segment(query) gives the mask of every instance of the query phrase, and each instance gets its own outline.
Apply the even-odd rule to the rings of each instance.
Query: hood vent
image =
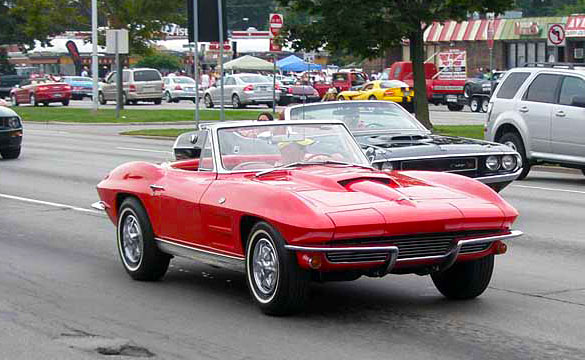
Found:
[[[344,187],[346,187],[347,184],[352,183],[358,181],[370,181],[380,183],[386,185],[390,184],[391,183],[391,179],[387,178],[369,177],[355,177],[357,178],[345,179],[338,182],[338,183]]]

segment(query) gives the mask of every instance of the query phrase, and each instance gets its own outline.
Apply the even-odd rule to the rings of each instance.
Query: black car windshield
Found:
[[[300,106],[290,110],[290,120],[320,120],[331,119],[344,121],[351,131],[362,131],[381,130],[401,132],[404,131],[423,131],[424,127],[420,123],[397,104],[389,102],[357,102],[331,103],[324,103],[304,107]]]
[[[224,169],[231,171],[260,171],[273,169],[292,164],[353,164],[359,166],[369,166],[369,162],[354,139],[342,124],[291,124],[271,125],[236,127],[232,127],[218,130],[218,136],[221,159],[221,163]]]

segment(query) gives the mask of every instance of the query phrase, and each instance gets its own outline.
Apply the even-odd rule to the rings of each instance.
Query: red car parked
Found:
[[[30,104],[37,107],[40,104],[48,105],[50,103],[61,103],[65,106],[68,106],[70,101],[72,88],[69,84],[62,82],[56,82],[48,78],[37,78],[35,79],[22,81],[20,85],[12,89],[10,94],[12,106],[17,106],[21,104]]]
[[[371,168],[366,157],[343,123],[332,121],[306,120],[270,122],[228,122],[204,125],[202,130],[182,135],[175,148],[188,144],[194,158],[159,165],[143,162],[133,162],[122,165],[110,172],[97,188],[101,201],[92,206],[105,210],[113,223],[117,225],[117,247],[124,269],[135,280],[158,280],[166,273],[172,256],[181,256],[243,271],[253,298],[263,311],[270,314],[282,314],[297,309],[307,298],[310,281],[354,280],[362,276],[381,277],[388,273],[430,275],[439,291],[451,299],[469,299],[478,296],[487,288],[491,278],[495,255],[507,251],[503,241],[522,234],[511,227],[519,213],[495,192],[476,180],[454,174],[422,171],[379,171]]]

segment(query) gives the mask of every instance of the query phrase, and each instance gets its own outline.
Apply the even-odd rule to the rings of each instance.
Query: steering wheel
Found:
[[[367,125],[366,128],[384,128],[385,126],[385,125],[378,123],[371,123]]]
[[[256,168],[251,168],[245,169],[248,167],[260,165],[262,165],[261,169],[266,169],[271,168],[274,166],[267,163],[258,161],[252,161],[250,162],[243,162],[234,166],[231,170],[252,170],[252,169],[256,170]]]
[[[333,158],[330,154],[318,153],[317,154],[313,154],[309,156],[304,160],[308,162],[309,162],[315,158],[321,156],[331,159]]]

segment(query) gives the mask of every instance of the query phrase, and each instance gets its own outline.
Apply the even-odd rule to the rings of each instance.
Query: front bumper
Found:
[[[479,254],[489,251],[494,243],[513,239],[522,235],[522,231],[512,230],[504,234],[474,237],[459,239],[448,252],[442,255],[399,258],[400,250],[398,246],[391,245],[385,246],[307,246],[285,245],[286,250],[296,251],[300,266],[308,269],[315,268],[310,264],[315,255],[320,257],[319,261],[321,265],[320,270],[327,271],[359,269],[376,268],[380,277],[402,267],[427,267],[431,266],[437,271],[444,271],[453,265],[456,261],[476,255],[472,253],[461,253],[461,249],[465,246],[472,246],[486,244],[491,245],[488,249],[482,250]]]
[[[17,149],[21,147],[22,139],[22,135],[23,131],[21,127],[20,129],[0,130],[0,149],[4,150],[5,149]]]

